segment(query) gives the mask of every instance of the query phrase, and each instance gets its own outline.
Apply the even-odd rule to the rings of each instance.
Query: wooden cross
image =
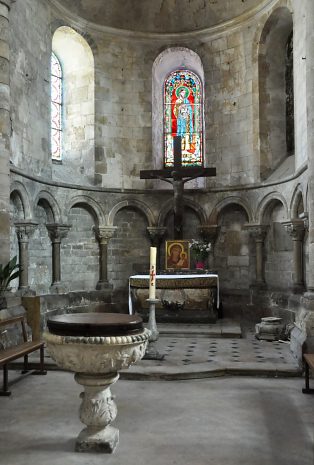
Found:
[[[216,175],[216,168],[190,167],[184,167],[182,164],[182,153],[181,136],[174,136],[173,139],[174,163],[173,167],[160,170],[144,170],[140,171],[140,179],[160,179],[171,184],[172,184],[174,192],[174,200],[173,204],[174,218],[174,226],[173,239],[178,240],[183,239],[183,217],[184,205],[183,201],[184,185],[186,182],[199,177],[207,177]]]

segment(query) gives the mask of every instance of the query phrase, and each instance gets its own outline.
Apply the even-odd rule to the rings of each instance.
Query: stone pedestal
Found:
[[[109,373],[106,375],[92,375],[77,373],[75,375],[75,381],[84,387],[84,391],[81,395],[82,401],[79,412],[80,420],[87,426],[80,433],[76,441],[75,450],[79,452],[87,452],[92,451],[109,453],[113,453],[119,441],[119,430],[109,425],[115,420],[117,413],[117,408],[110,390],[110,386],[118,380],[119,375]]]
[[[47,322],[49,332],[44,333],[44,338],[51,356],[61,368],[75,372],[75,381],[84,387],[84,391],[81,395],[80,419],[86,426],[79,435],[76,442],[75,450],[79,452],[98,452],[113,453],[119,441],[119,431],[110,425],[117,415],[117,409],[110,391],[110,386],[118,380],[118,371],[127,368],[138,361],[144,356],[150,334],[149,330],[143,328],[142,320],[139,316],[105,313],[84,313],[53,316]]]
[[[273,317],[266,317],[261,319],[262,321],[255,326],[256,331],[255,335],[257,339],[261,340],[265,340],[272,341],[278,340],[282,337],[284,326],[281,318]]]

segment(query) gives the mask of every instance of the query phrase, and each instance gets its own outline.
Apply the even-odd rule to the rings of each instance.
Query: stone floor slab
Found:
[[[43,377],[28,376],[14,385],[12,398],[0,398],[0,465],[11,465],[191,465],[313,465],[314,459],[313,434],[314,428],[314,408],[313,397],[302,394],[303,381],[299,379],[270,379],[238,377],[188,381],[119,381],[112,389],[118,408],[118,415],[114,425],[120,429],[120,443],[113,455],[74,452],[76,437],[82,427],[78,415],[80,387],[75,383],[72,374],[54,371]]]

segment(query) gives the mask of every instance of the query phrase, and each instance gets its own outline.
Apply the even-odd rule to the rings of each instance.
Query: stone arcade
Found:
[[[0,319],[27,312],[28,330],[36,340],[42,338],[48,318],[65,313],[128,313],[129,277],[148,274],[150,245],[157,247],[157,269],[164,270],[166,239],[201,239],[212,244],[207,270],[218,274],[224,321],[218,320],[215,325],[197,325],[192,312],[183,324],[160,323],[159,350],[167,355],[160,363],[144,361],[122,373],[116,388],[121,437],[119,449],[111,464],[230,463],[313,464],[311,397],[301,394],[302,379],[269,380],[226,378],[194,382],[190,379],[229,374],[302,375],[302,351],[314,352],[314,0],[0,0],[0,264],[17,255],[22,270],[0,301]],[[39,380],[28,376],[12,386],[11,399],[1,398],[0,464],[19,465],[27,455],[33,465],[88,463],[65,444],[79,432],[76,413],[77,395],[69,374],[57,372],[51,358],[47,357],[48,375]],[[217,169],[215,177],[184,176],[176,203],[173,209],[173,187],[163,181],[165,170],[171,174],[176,169],[177,153],[181,153],[181,170]],[[278,318],[290,340],[284,343],[255,340],[254,326],[264,318]],[[17,333],[9,330],[0,333],[0,350],[17,342]],[[154,172],[141,180],[140,173]],[[171,379],[172,386],[160,380]],[[284,443],[286,452],[277,450]]]

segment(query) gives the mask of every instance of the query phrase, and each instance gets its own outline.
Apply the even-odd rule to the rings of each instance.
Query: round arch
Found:
[[[19,198],[22,204],[24,216],[24,219],[28,219],[32,220],[33,218],[34,217],[29,195],[26,188],[25,187],[22,183],[18,181],[15,181],[11,184],[10,189],[10,197],[14,196],[15,193]]]
[[[285,215],[288,220],[289,218],[289,211],[287,203],[285,199],[280,193],[276,192],[271,192],[262,199],[258,206],[257,211],[257,223],[259,224],[263,224],[268,222],[267,217],[277,202],[281,203],[283,206],[285,211]]]
[[[69,215],[71,209],[75,207],[81,207],[87,209],[92,215],[95,221],[95,225],[105,225],[105,218],[103,212],[99,203],[89,196],[80,195],[73,198],[67,203],[66,207],[67,215]]]
[[[168,47],[160,53],[155,59],[152,68],[152,155],[152,160],[155,168],[160,168],[163,164],[163,155],[164,151],[163,132],[163,84],[168,75],[173,71],[177,69],[188,69],[197,75],[200,79],[202,86],[203,98],[203,102],[205,101],[204,92],[204,69],[201,59],[197,53],[190,49],[185,47]],[[203,153],[205,153],[205,147],[203,147]],[[205,135],[205,127],[203,129]]]
[[[201,225],[202,225],[206,224],[207,220],[205,212],[201,206],[199,204],[188,198],[184,198],[183,201],[185,206],[189,207],[192,210],[196,213],[200,221]],[[164,205],[162,209],[159,214],[158,221],[158,227],[163,227],[165,224],[166,218],[172,209],[173,205],[173,200],[169,199]]]
[[[109,213],[108,218],[108,224],[109,226],[113,226],[115,217],[118,212],[119,211],[124,208],[128,208],[132,207],[139,210],[143,213],[147,220],[149,228],[155,225],[155,218],[150,208],[144,203],[140,201],[133,199],[130,200],[124,200],[120,202],[113,207]]]
[[[227,207],[231,205],[236,205],[242,207],[246,214],[248,219],[248,222],[253,222],[253,215],[250,207],[249,206],[242,198],[238,197],[227,197],[216,205],[210,215],[209,220],[209,225],[216,225],[218,221],[219,216],[223,210]]]
[[[57,201],[56,200],[50,192],[46,191],[40,191],[36,197],[35,202],[35,206],[40,205],[42,205],[45,210],[47,211],[47,215],[50,223],[60,223],[61,221],[61,211]]]
[[[305,205],[305,196],[303,192],[302,185],[298,184],[294,191],[291,202],[290,206],[291,216],[292,219],[297,219],[298,217],[298,212],[300,204],[302,201],[303,207],[303,211],[305,211],[306,210]]]

